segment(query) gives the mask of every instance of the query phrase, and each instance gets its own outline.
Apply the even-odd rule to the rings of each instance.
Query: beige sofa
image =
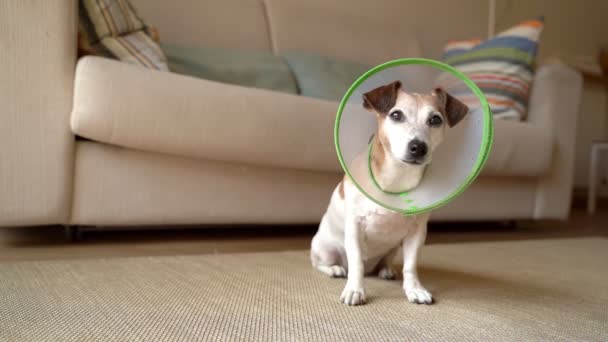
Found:
[[[334,186],[341,176],[333,144],[332,129],[337,103],[299,96],[218,83],[165,72],[159,72],[96,57],[76,61],[77,1],[0,1],[0,211],[0,227],[56,224],[106,226],[238,223],[311,223],[319,221]],[[134,0],[142,16],[157,26],[164,41],[179,44],[273,51],[302,50],[373,65],[394,58],[420,56],[437,58],[446,39],[482,36],[488,21],[466,19],[467,14],[487,6],[486,1],[445,2],[441,1],[386,1],[386,6],[367,1],[325,1],[268,0],[188,1]],[[482,176],[461,197],[433,214],[435,220],[496,220],[565,218],[569,214],[577,111],[581,90],[581,76],[560,64],[539,67],[534,83],[527,122],[496,122],[494,147]],[[442,18],[429,26],[429,18]]]

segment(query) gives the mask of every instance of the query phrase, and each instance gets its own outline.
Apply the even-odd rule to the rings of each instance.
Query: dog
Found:
[[[403,289],[409,302],[420,304],[432,304],[433,297],[420,282],[416,270],[418,252],[426,238],[429,213],[407,216],[380,206],[361,193],[346,175],[333,191],[329,205],[312,240],[310,257],[314,268],[332,277],[348,277],[339,301],[348,305],[358,305],[367,303],[363,282],[364,275],[376,274],[380,277],[389,280],[395,278],[392,262],[398,251],[402,250],[403,270]],[[371,150],[362,151],[353,162],[350,169],[355,179],[369,179],[370,168],[377,185],[385,192],[403,192],[415,188],[422,179],[425,167],[431,162],[433,153],[440,145],[445,135],[446,130],[456,125],[465,117],[469,110],[467,106],[441,88],[436,88],[427,94],[409,93],[403,90],[400,81],[394,81],[363,94],[363,107],[376,116],[378,129],[371,142]],[[364,176],[359,172],[368,172]]]

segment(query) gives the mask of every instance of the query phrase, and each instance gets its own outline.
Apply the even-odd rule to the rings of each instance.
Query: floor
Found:
[[[73,242],[66,241],[62,227],[0,228],[0,262],[35,260],[101,258],[133,256],[178,255],[290,250],[308,249],[311,238],[316,230],[316,226],[310,225],[301,226],[269,226],[192,227],[173,229],[117,230],[85,231],[81,241]],[[583,208],[575,208],[569,221],[522,221],[515,224],[495,223],[434,223],[430,225],[427,244],[507,240],[537,239],[588,236],[608,236],[608,211],[606,207],[600,207],[595,215],[589,217]]]
[[[352,307],[340,304],[339,298],[346,281],[325,276],[311,268],[306,250],[268,253],[236,254],[70,260],[36,262],[0,263],[0,341],[313,341],[317,342],[422,341],[608,341],[608,275],[605,271],[608,258],[607,238],[560,239],[473,243],[437,244],[425,246],[419,268],[423,283],[434,295],[436,305],[416,305],[407,302],[400,278],[390,282],[373,276],[364,279],[368,305]]]

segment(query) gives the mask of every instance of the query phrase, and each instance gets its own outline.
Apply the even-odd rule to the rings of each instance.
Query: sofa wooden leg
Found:
[[[64,228],[65,235],[65,239],[70,242],[74,242],[79,241],[82,239],[82,230],[80,226],[72,225],[65,225]]]

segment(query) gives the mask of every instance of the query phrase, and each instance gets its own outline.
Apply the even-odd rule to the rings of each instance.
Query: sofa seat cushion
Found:
[[[254,223],[263,224],[310,223],[318,221],[326,207],[331,191],[340,178],[340,174],[332,172],[319,172],[237,164],[217,161],[194,159],[140,151],[86,141],[76,143],[74,190],[70,224],[109,226],[200,224],[239,224]]]
[[[338,103],[260,89],[242,87],[141,68],[98,57],[86,57],[78,63],[76,74],[74,102],[71,124],[72,131],[79,136],[105,143],[141,150],[202,159],[319,171],[341,171],[336,155],[333,138],[334,119]],[[547,128],[530,123],[496,120],[494,145],[483,175],[537,177],[549,170],[552,154],[552,136]]]
[[[227,84],[164,72],[135,67],[131,65],[97,57],[84,57],[77,65],[71,129],[75,134],[96,141],[136,149],[195,158],[289,168],[323,171],[340,171],[333,140],[333,128],[337,103],[273,91]]]

